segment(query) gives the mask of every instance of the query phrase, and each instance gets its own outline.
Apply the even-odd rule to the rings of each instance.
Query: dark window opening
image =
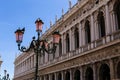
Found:
[[[117,21],[118,26],[117,29],[120,30],[120,1],[119,0],[115,3],[114,10],[116,15]]]
[[[53,73],[52,76],[52,80],[55,80],[55,77]]]
[[[65,80],[70,80],[70,72],[67,71],[65,76]]]
[[[85,80],[93,80],[93,72],[92,68],[88,67],[90,68],[87,68],[85,75]]]
[[[79,48],[79,32],[77,27],[74,32],[75,42],[75,48]]]
[[[99,12],[98,17],[98,23],[99,35],[100,37],[104,37],[106,35],[105,28],[105,20],[103,14],[103,12]]]
[[[69,34],[67,34],[66,37],[66,52],[69,52],[70,50],[70,45]]]
[[[58,75],[58,80],[62,80],[62,76],[60,72]]]
[[[59,47],[59,56],[63,55],[62,54],[62,40],[60,38]]]
[[[98,80],[110,80],[110,69],[108,65],[106,64],[102,64],[99,71],[99,77],[100,79]]]
[[[120,61],[117,66],[117,78],[120,79]]]
[[[74,80],[80,80],[80,71],[78,70],[76,70],[74,76]]]
[[[85,38],[86,44],[91,42],[91,36],[90,25],[89,21],[86,21],[85,26]]]

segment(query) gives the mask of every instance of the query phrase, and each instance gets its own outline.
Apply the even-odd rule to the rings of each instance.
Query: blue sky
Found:
[[[24,26],[26,30],[24,35],[24,39],[22,45],[28,46],[33,36],[36,36],[35,28],[35,24],[34,23],[37,18],[41,18],[42,19],[44,23],[43,28],[44,26],[44,32],[47,26],[49,29],[50,22],[51,20],[53,24],[55,21],[55,16],[57,15],[59,20],[60,16],[61,17],[62,13],[62,9],[63,7],[65,13],[67,11],[69,7],[68,0],[34,0],[0,0],[0,34],[0,54],[3,61],[0,72],[0,73],[3,77],[4,70],[6,69],[8,73],[9,73],[11,78],[13,78],[14,72],[14,64],[15,56],[16,54],[20,54],[18,50],[17,49],[17,45],[15,41],[15,37],[14,32],[18,27],[23,28]],[[77,1],[78,0],[71,0],[73,6]]]

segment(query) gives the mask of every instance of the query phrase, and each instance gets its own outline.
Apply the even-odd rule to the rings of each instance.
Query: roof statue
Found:
[[[62,7],[62,17],[64,14],[64,9]]]
[[[55,15],[55,19],[56,23],[58,19],[57,16],[58,15]]]
[[[69,9],[73,8],[72,7],[72,2],[69,0]]]

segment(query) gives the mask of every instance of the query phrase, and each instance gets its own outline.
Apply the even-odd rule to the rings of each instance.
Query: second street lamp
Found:
[[[20,29],[20,28],[15,31],[16,37],[16,41],[18,44],[18,49],[22,52],[27,52],[31,49],[34,49],[34,51],[36,55],[36,63],[35,72],[35,76],[34,80],[37,80],[38,78],[38,54],[43,55],[41,54],[45,54],[46,51],[48,54],[53,53],[54,54],[56,50],[56,48],[58,44],[60,39],[60,35],[58,31],[57,31],[52,34],[53,36],[53,47],[51,48],[49,48],[47,44],[48,44],[46,40],[45,38],[45,40],[41,40],[42,26],[44,24],[42,20],[38,18],[35,22],[36,26],[36,31],[38,34],[36,41],[34,36],[33,39],[34,40],[32,40],[30,45],[29,48],[27,48],[23,46],[21,48],[21,44],[22,42],[23,36],[25,29],[26,28]]]

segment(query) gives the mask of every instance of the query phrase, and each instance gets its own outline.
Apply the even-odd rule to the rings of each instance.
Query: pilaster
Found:
[[[64,52],[64,37],[63,33],[61,37],[62,43],[62,55]]]
[[[93,14],[91,14],[91,28],[90,26],[91,30],[90,28],[91,32],[91,41],[94,41],[95,40],[94,36],[95,38],[94,34],[95,36],[95,30],[94,25]]]
[[[69,29],[70,41],[70,52],[72,49],[72,45],[73,47],[72,42],[72,34],[71,29]]]
[[[70,80],[73,80],[73,72],[71,68],[70,71]]]
[[[78,26],[79,30],[79,45],[81,48],[82,44],[82,30],[81,26],[82,28],[81,23],[79,23],[79,28]]]
[[[111,78],[110,76],[111,80],[113,80],[115,79],[115,74],[113,61],[111,58],[109,62],[110,64],[110,74]]]
[[[105,5],[106,17],[106,33],[107,35],[110,34],[111,30],[110,19],[110,15],[108,7],[108,4]]]

